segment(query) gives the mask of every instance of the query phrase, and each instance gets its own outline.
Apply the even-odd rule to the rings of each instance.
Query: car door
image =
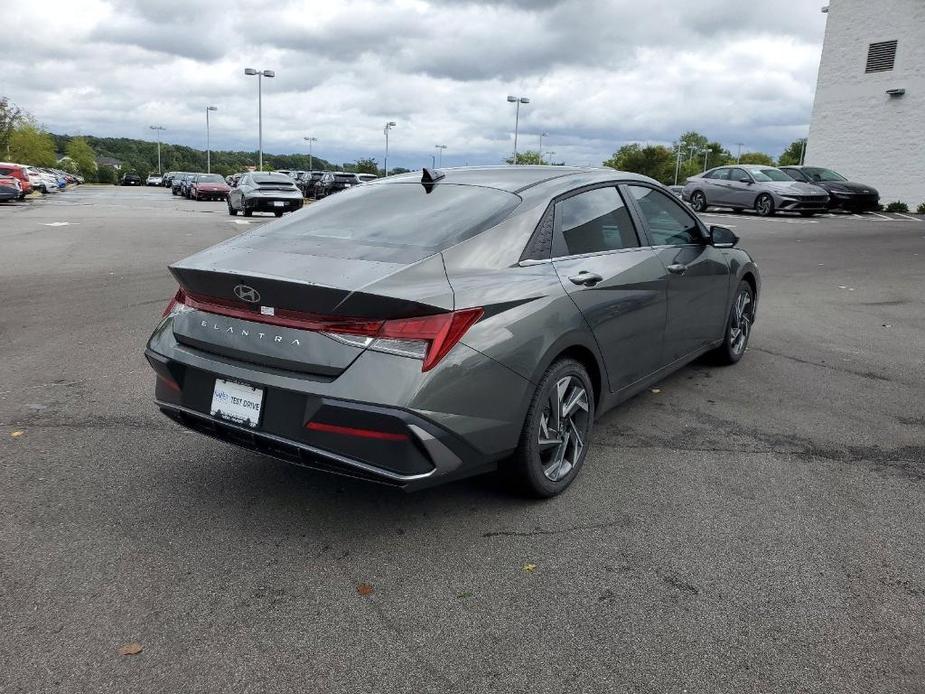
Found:
[[[709,172],[704,178],[706,185],[705,193],[708,204],[712,204],[721,205],[728,204],[728,169],[720,168]]]
[[[671,196],[654,186],[643,183],[626,184],[627,194],[652,246],[667,275],[667,316],[662,363],[669,364],[685,357],[722,337],[725,327],[729,297],[729,268],[724,253],[709,244],[706,230],[692,214]]]
[[[604,361],[612,392],[638,381],[658,368],[667,310],[665,271],[654,252],[643,245],[625,202],[614,184],[579,192],[556,203],[554,215],[553,264],[562,284],[586,320],[597,342]]]
[[[729,170],[728,180],[729,198],[729,203],[737,207],[749,208],[753,206],[756,195],[754,189],[754,183],[752,177],[742,168],[736,167]]]
[[[245,175],[240,178],[232,190],[234,197],[233,208],[240,210],[244,210],[243,200],[244,190],[246,187],[249,179],[249,175]]]

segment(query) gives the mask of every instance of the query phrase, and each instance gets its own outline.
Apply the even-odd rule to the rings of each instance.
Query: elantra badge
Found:
[[[247,285],[240,284],[235,286],[233,291],[238,298],[249,303],[258,303],[261,297],[259,292],[255,289]]]

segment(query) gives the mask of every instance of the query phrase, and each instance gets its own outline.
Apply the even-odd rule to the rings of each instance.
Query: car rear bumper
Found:
[[[295,198],[277,198],[265,196],[257,197],[245,198],[244,203],[245,209],[262,212],[276,212],[280,211],[287,212],[298,210],[303,206],[304,202],[301,197]]]
[[[165,357],[148,349],[145,355],[158,376],[155,391],[155,402],[167,417],[196,432],[297,465],[371,481],[410,491],[496,469],[496,459],[476,450],[452,432],[418,413],[402,408],[330,397],[317,393],[293,391],[247,379],[263,389],[263,405],[257,428],[211,416],[210,410],[215,381],[227,375],[197,368]]]

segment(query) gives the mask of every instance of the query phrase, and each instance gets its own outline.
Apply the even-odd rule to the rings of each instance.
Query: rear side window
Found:
[[[658,190],[642,186],[630,185],[628,188],[639,206],[641,214],[646,221],[653,245],[683,245],[699,243],[702,238],[696,221],[690,214],[670,197]]]
[[[802,182],[805,181],[803,174],[797,170],[787,169],[781,169],[785,173],[794,180]]]
[[[718,169],[712,172],[712,174],[708,177],[712,179],[725,180],[729,180],[729,169],[724,168],[722,169]]]
[[[616,187],[607,187],[588,191],[563,200],[555,205],[555,223],[558,237],[553,255],[575,255],[639,247],[639,242],[628,211]]]
[[[390,183],[356,186],[317,202],[274,229],[274,235],[287,235],[302,239],[331,239],[347,241],[357,245],[356,254],[363,255],[362,245],[401,248],[419,248],[434,252],[445,249],[495,225],[513,211],[521,201],[519,196],[492,188],[444,183],[432,186],[429,191],[419,183]]]

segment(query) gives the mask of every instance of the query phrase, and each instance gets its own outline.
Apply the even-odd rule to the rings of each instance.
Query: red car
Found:
[[[188,198],[196,200],[225,200],[230,190],[223,177],[217,174],[199,174],[190,182]]]
[[[0,175],[0,201],[14,200],[20,198],[22,194],[22,188],[19,179],[9,175]]]
[[[33,188],[31,183],[25,166],[12,163],[0,163],[0,175],[11,176],[19,180],[21,187],[21,192],[18,199],[22,199],[28,194],[32,192]]]

